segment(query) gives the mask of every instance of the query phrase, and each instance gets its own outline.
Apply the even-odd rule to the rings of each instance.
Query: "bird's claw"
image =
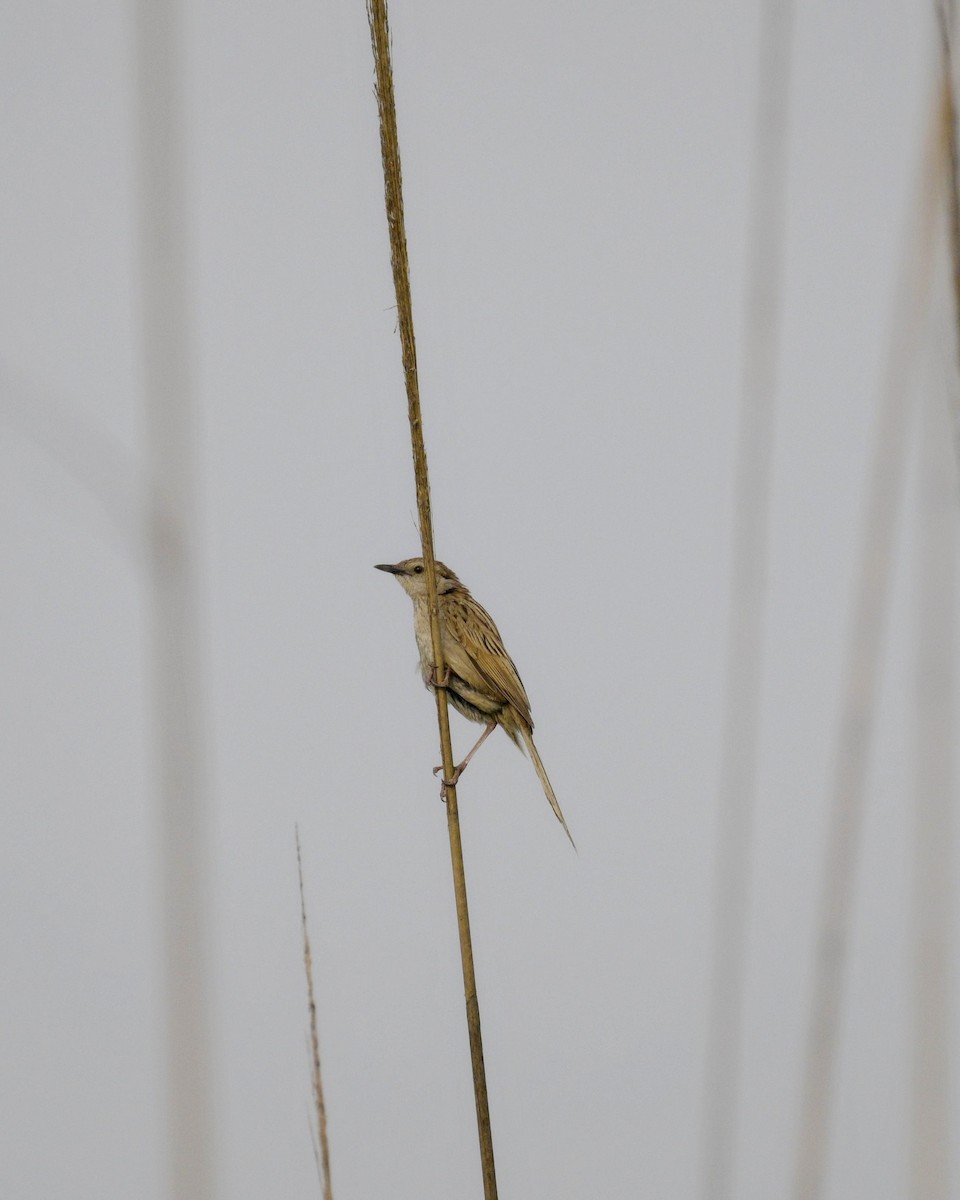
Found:
[[[447,786],[456,786],[463,772],[464,763],[454,768],[453,778],[448,780],[443,777],[442,782]],[[433,768],[433,774],[436,775],[443,771],[443,765]]]
[[[450,787],[455,787],[463,771],[463,764],[457,766],[454,770],[452,779],[447,779],[442,776],[443,768],[442,764],[433,769],[433,775],[441,774],[441,800],[446,803],[447,795],[447,789]]]
[[[435,688],[448,689],[450,680],[450,670],[449,666],[445,665],[442,677],[438,677],[435,665],[431,665],[426,680],[428,686]]]

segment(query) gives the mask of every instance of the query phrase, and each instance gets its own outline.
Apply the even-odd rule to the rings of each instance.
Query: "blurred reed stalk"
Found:
[[[731,579],[720,773],[718,783],[718,827],[715,881],[712,986],[705,1064],[701,1194],[705,1200],[732,1200],[740,1086],[744,978],[760,720],[767,565],[768,518],[783,269],[788,106],[793,15],[791,0],[769,0],[761,6],[757,119],[751,187],[752,196],[748,238]]]
[[[944,131],[948,169],[946,177],[948,215],[948,228],[955,321],[960,330],[960,155],[958,151],[956,65],[953,50],[956,33],[955,4],[950,0],[938,0],[937,11],[941,49],[941,61],[945,90],[945,127]],[[952,392],[953,426],[953,441],[958,463],[960,465],[960,389],[954,388]],[[960,369],[960,331],[954,344]]]
[[[94,419],[47,388],[11,369],[8,364],[0,362],[0,419],[7,430],[12,431],[91,499],[99,508],[115,547],[138,567],[143,560],[145,527],[140,470],[116,439]]]
[[[442,681],[445,667],[442,650],[427,466],[423,437],[402,191],[402,178],[395,107],[389,28],[385,0],[368,0],[367,8],[374,58],[386,211],[406,389],[422,549],[427,583],[435,676]],[[485,1200],[496,1200],[497,1189],[466,888],[459,821],[456,787],[446,786],[445,797],[456,906]],[[446,689],[437,686],[435,692],[444,779],[452,778],[454,769]]]
[[[308,931],[299,830],[296,829],[296,848],[303,942],[303,951],[307,988],[311,1059],[311,1075],[316,1117],[316,1145],[319,1149],[318,1165],[324,1200],[333,1200],[326,1109],[322,1080],[318,1027],[311,948]]]
[[[867,502],[851,617],[825,859],[820,890],[810,1023],[805,1054],[798,1148],[793,1193],[796,1200],[820,1200],[824,1192],[834,1094],[839,1025],[856,866],[861,838],[864,800],[874,724],[882,647],[890,598],[893,555],[912,411],[909,399],[911,377],[926,323],[944,167],[944,128],[947,117],[944,89],[939,87],[921,169],[919,192],[910,220],[897,281],[886,371],[878,411],[874,450],[867,483]]]
[[[192,364],[182,68],[178,3],[140,0],[136,7],[139,222],[143,354],[149,498],[149,590],[164,959],[163,981],[166,1016],[166,1088],[171,1196],[178,1200],[209,1200],[215,1193],[209,1015],[208,879],[207,806],[203,737],[197,536],[195,399]]]
[[[960,454],[960,371],[955,370],[948,386],[952,404],[953,437],[949,437],[950,416],[938,393],[927,397],[923,408],[915,575],[917,591],[915,772],[916,808],[913,921],[915,985],[914,1006],[911,1169],[911,1196],[916,1200],[948,1200],[950,1183],[950,952],[954,895],[955,830],[952,812],[956,786],[954,750],[957,714],[957,643],[955,622],[957,609],[958,457],[948,455],[947,442]],[[945,100],[945,185],[950,258],[952,329],[955,367],[960,367],[960,199],[958,191],[955,67],[952,55],[954,25],[953,4],[938,4]]]
[[[950,1040],[949,969],[952,932],[954,841],[953,807],[956,793],[954,753],[957,725],[956,678],[957,549],[958,523],[956,461],[948,449],[948,413],[941,394],[932,393],[923,405],[915,576],[917,590],[915,772],[916,805],[913,930],[915,984],[914,1005],[911,1175],[913,1200],[948,1200],[950,1177]]]

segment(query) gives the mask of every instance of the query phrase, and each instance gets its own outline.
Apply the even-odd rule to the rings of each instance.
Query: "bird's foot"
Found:
[[[450,667],[445,665],[442,676],[438,677],[435,665],[431,665],[426,678],[426,682],[429,687],[445,689],[449,688],[450,678]]]
[[[464,762],[455,767],[452,778],[450,779],[442,778],[442,783],[446,786],[456,786],[467,764]],[[444,770],[442,764],[432,769],[435,776],[439,774]]]
[[[441,800],[446,803],[447,795],[447,789],[450,787],[455,787],[464,770],[466,763],[462,763],[454,768],[452,779],[447,779],[442,776],[443,768],[442,764],[433,769],[433,775],[441,774]]]

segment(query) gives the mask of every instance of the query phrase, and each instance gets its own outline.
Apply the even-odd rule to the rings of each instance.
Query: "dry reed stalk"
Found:
[[[319,1147],[318,1168],[320,1172],[324,1200],[333,1200],[326,1108],[322,1080],[318,1027],[311,947],[309,938],[304,889],[301,848],[299,832],[296,828],[296,848],[303,942],[303,957],[307,985],[312,1085],[316,1114],[316,1136]]]
[[[757,117],[751,186],[752,198],[744,315],[733,547],[721,759],[718,787],[718,842],[715,883],[711,1011],[705,1061],[704,1112],[701,1189],[704,1200],[729,1200],[733,1193],[738,1115],[747,920],[759,737],[767,563],[768,519],[784,250],[787,121],[793,16],[791,0],[774,0],[762,6]]]
[[[386,210],[407,399],[422,551],[427,582],[434,667],[438,680],[444,675],[426,453],[423,438],[403,204],[401,167],[395,106],[388,19],[385,0],[368,0],[367,8],[374,57]],[[455,896],[485,1200],[496,1200],[497,1189],[469,917],[456,786],[445,787],[448,830]],[[453,778],[454,766],[446,689],[439,686],[435,691],[444,779]]]
[[[798,1150],[793,1192],[795,1200],[819,1200],[824,1190],[847,943],[879,679],[880,657],[890,595],[895,528],[905,465],[911,409],[907,401],[910,376],[925,325],[938,220],[943,161],[944,98],[940,89],[922,166],[919,193],[911,219],[896,289],[888,362],[879,408],[875,450],[869,473],[867,504],[852,616],[830,809],[827,849],[820,891],[811,1015],[805,1058]]]

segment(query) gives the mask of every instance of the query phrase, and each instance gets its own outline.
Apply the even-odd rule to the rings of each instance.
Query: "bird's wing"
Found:
[[[529,701],[515,666],[505,649],[500,634],[488,613],[469,595],[445,596],[443,615],[449,638],[444,638],[444,656],[451,669],[467,682],[481,690],[491,689],[513,707],[524,722],[532,729],[532,721]]]

